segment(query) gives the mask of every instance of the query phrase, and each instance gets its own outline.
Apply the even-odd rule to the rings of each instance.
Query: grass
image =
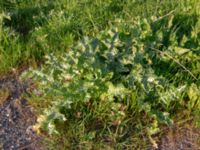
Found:
[[[199,124],[199,67],[199,35],[200,31],[199,6],[198,0],[167,0],[163,1],[155,0],[81,0],[69,0],[41,1],[37,0],[27,1],[15,1],[7,0],[0,4],[1,11],[0,24],[0,75],[7,74],[14,68],[31,67],[37,68],[37,64],[43,64],[40,68],[35,70],[35,89],[28,98],[38,114],[40,124],[34,127],[41,132],[48,131],[47,142],[50,149],[144,149],[152,146],[156,147],[157,139],[153,136],[162,131],[161,125],[170,126],[174,118],[179,117],[184,110],[191,117]],[[119,43],[108,45],[109,41],[115,39],[112,31],[116,29],[119,36]],[[81,74],[75,74],[61,67],[69,64]],[[86,46],[91,47],[91,52],[84,52],[84,44],[80,49],[81,41],[86,38]],[[100,53],[94,48],[90,41],[100,39],[99,49]],[[148,77],[156,78],[156,86],[147,82]],[[122,50],[139,49],[136,53],[126,53]],[[76,66],[68,60],[72,60],[83,62]],[[89,79],[94,76],[100,81],[96,83]],[[92,98],[88,101],[84,101],[88,92]],[[90,55],[100,60],[91,65],[93,59]],[[68,111],[68,101],[74,99]],[[107,50],[106,45],[113,47],[113,49]],[[71,80],[71,76],[75,76],[75,80]],[[65,82],[73,82],[66,86]],[[138,81],[132,84],[133,79]],[[92,89],[88,86],[93,83]],[[37,128],[41,127],[42,131]]]
[[[104,1],[98,0],[94,1],[86,0],[81,1],[62,0],[51,2],[47,1],[43,1],[39,5],[39,1],[23,1],[25,2],[11,1],[8,0],[1,3],[2,10],[3,14],[1,16],[1,31],[0,35],[1,39],[1,50],[0,54],[1,58],[0,69],[1,74],[8,72],[14,68],[24,65],[29,64],[40,62],[43,56],[48,53],[57,51],[59,53],[67,50],[70,46],[84,35],[95,36],[100,31],[112,25],[119,26],[124,26],[124,24],[131,24],[135,19],[138,16],[149,18],[153,15],[156,16],[162,16],[168,13],[172,10],[176,10],[175,13],[179,13],[188,7],[188,2],[190,6],[195,5],[195,0],[191,1],[175,1],[168,0],[164,2],[161,2],[153,0],[144,2],[142,1],[135,2],[131,1],[114,1],[108,0]],[[117,21],[121,18],[121,23]],[[6,19],[6,15],[9,19]]]

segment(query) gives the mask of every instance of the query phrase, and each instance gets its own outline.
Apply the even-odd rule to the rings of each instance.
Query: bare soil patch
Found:
[[[41,145],[42,138],[36,135],[36,133],[32,130],[32,126],[36,123],[36,117],[33,112],[31,107],[28,105],[27,100],[22,97],[22,94],[25,93],[28,86],[28,83],[23,83],[18,80],[14,77],[10,77],[5,79],[0,79],[0,149],[5,150],[39,150],[43,149]]]
[[[194,125],[190,122],[187,122],[186,124],[179,126],[175,125],[175,126],[169,129],[168,129],[164,132],[162,138],[161,136],[161,141],[160,141],[158,150],[200,150],[200,129],[193,126]]]

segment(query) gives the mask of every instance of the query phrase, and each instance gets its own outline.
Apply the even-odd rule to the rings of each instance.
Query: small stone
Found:
[[[31,137],[25,139],[28,141],[31,141]]]
[[[30,135],[34,134],[34,131],[32,126],[29,126],[26,130],[26,134]]]

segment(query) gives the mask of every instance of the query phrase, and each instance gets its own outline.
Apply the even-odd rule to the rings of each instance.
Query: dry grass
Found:
[[[0,105],[4,103],[4,101],[8,98],[9,94],[9,90],[5,88],[1,89],[0,90]]]

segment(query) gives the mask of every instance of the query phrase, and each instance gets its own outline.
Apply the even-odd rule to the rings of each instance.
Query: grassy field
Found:
[[[200,4],[198,0],[85,0],[56,0],[52,1],[46,0],[4,0],[0,5],[0,75],[6,75],[13,71],[22,68],[30,68],[22,74],[22,79],[31,78],[34,82],[34,89],[27,97],[38,115],[38,123],[35,128],[40,134],[47,133],[46,139],[48,143],[49,149],[146,149],[150,147],[157,148],[158,135],[162,133],[162,126],[171,126],[176,122],[183,122],[188,119],[192,119],[195,125],[200,125],[200,97],[199,93],[200,87],[200,10]]]
[[[109,0],[101,1],[100,0],[94,1],[85,0],[79,1],[64,0],[52,1],[21,1],[12,1],[6,0],[1,2],[1,31],[0,35],[1,39],[1,57],[0,70],[1,74],[9,71],[16,67],[28,64],[34,64],[41,60],[44,55],[53,52],[59,52],[65,51],[76,41],[84,36],[88,35],[93,37],[101,31],[112,26],[123,28],[128,25],[131,25],[138,16],[149,19],[153,16],[161,17],[172,11],[176,11],[173,13],[180,13],[185,10],[187,14],[190,8],[192,12],[199,10],[197,9],[194,1],[185,1],[183,0],[175,2],[169,0],[161,2],[155,0],[146,2],[142,1],[135,2],[129,1],[113,1]]]

